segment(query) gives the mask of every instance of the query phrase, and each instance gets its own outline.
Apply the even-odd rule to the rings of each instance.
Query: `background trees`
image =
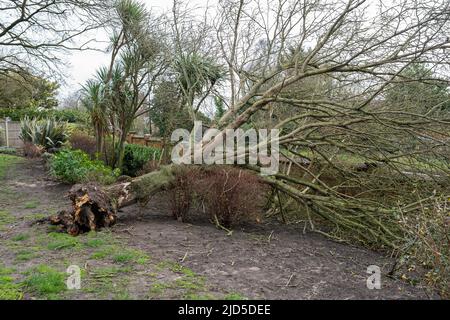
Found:
[[[110,51],[111,57],[109,66],[99,69],[96,80],[91,80],[87,83],[85,93],[85,100],[92,118],[97,127],[96,132],[99,151],[104,149],[104,140],[107,133],[111,134],[113,152],[109,161],[112,166],[121,168],[124,154],[124,146],[127,135],[131,129],[135,118],[147,112],[145,109],[156,81],[167,67],[166,58],[164,54],[164,43],[159,42],[159,33],[155,32],[158,22],[155,18],[150,25],[150,16],[144,5],[135,1],[123,0],[116,2],[114,8],[115,18],[111,24],[111,46]]]
[[[425,64],[412,64],[399,74],[399,76],[391,84],[386,93],[386,103],[393,108],[403,108],[409,111],[422,114],[438,112],[440,110],[448,113],[450,106],[450,93],[448,89],[448,83],[444,80],[440,80],[438,76]]]
[[[27,73],[23,73],[7,72],[9,73],[0,74],[0,107],[5,108],[24,108],[35,107],[49,109],[56,107],[59,104],[56,96],[59,85],[55,82],[50,81],[44,78]]]

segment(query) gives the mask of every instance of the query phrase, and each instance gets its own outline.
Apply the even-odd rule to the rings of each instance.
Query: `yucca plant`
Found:
[[[95,131],[96,143],[96,151],[99,155],[103,151],[104,147],[104,138],[108,132],[108,128],[107,109],[106,100],[104,92],[104,84],[100,81],[93,80],[89,80],[83,87],[83,94],[82,103],[88,112],[90,116],[91,123]]]
[[[53,148],[59,148],[66,142],[68,137],[66,133],[66,122],[60,122],[54,119],[42,119],[44,120],[30,119],[26,116],[21,122],[21,130],[20,139],[25,143],[27,142],[36,145],[43,146],[47,150]]]

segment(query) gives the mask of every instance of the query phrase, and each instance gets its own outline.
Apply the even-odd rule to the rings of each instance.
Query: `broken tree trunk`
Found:
[[[167,188],[174,179],[175,166],[164,166],[160,170],[120,183],[106,187],[102,187],[94,183],[82,184],[74,185],[69,192],[68,197],[71,201],[71,205],[70,209],[61,211],[57,214],[49,218],[50,223],[54,225],[59,225],[64,230],[73,235],[96,230],[114,225],[117,220],[117,211],[121,208],[128,206],[137,202],[144,202],[152,195]]]

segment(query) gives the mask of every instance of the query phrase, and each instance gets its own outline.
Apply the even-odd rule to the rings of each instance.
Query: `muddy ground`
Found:
[[[52,214],[68,204],[64,196],[70,186],[63,185],[49,179],[40,161],[21,159],[9,167],[1,182],[0,203],[0,266],[13,282],[14,293],[24,299],[259,299],[425,299],[434,298],[422,288],[413,286],[403,281],[389,278],[386,274],[392,266],[393,260],[366,249],[333,242],[318,234],[302,232],[302,227],[286,227],[275,221],[267,221],[259,225],[236,229],[231,236],[206,222],[186,224],[171,219],[167,197],[163,194],[154,196],[146,208],[129,207],[120,213],[118,224],[110,230],[82,235],[76,238],[57,233],[53,227],[46,225],[32,225],[32,221]],[[78,265],[82,269],[80,290],[69,290],[54,283],[67,277],[65,270],[70,265]],[[381,290],[369,290],[366,286],[368,265],[379,265],[383,272]]]

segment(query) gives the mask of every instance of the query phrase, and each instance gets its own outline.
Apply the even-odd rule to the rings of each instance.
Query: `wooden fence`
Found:
[[[151,137],[150,135],[142,135],[144,136],[137,135],[133,133],[129,133],[127,137],[127,141],[128,143],[141,145],[158,148],[162,149],[162,139],[160,138]]]
[[[5,119],[0,119],[0,146],[7,146],[15,148],[19,148],[23,147],[23,141],[19,138],[21,130],[21,126],[20,122],[12,121],[6,122]]]

